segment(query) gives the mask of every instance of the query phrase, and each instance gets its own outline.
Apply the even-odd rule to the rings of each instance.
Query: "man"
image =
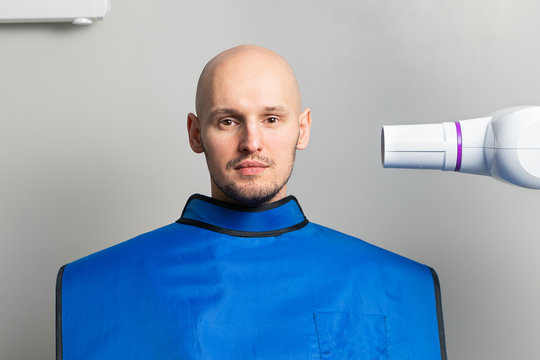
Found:
[[[438,282],[432,269],[343,234],[307,221],[295,197],[287,196],[286,187],[293,166],[296,149],[305,149],[309,140],[311,117],[309,108],[302,111],[300,95],[293,71],[281,57],[269,50],[254,46],[240,46],[221,53],[206,65],[199,80],[196,99],[196,114],[188,114],[188,130],[191,149],[205,155],[211,179],[211,198],[196,194],[190,198],[177,222],[66,265],[59,272],[57,286],[57,358],[65,359],[446,359]]]
[[[311,120],[310,109],[305,109],[302,113],[300,94],[293,71],[283,59],[269,50],[251,46],[241,46],[221,53],[209,62],[201,74],[196,95],[196,110],[198,115],[188,114],[188,128],[190,143],[193,150],[198,153],[204,152],[211,177],[212,197],[219,200],[247,205],[258,205],[279,200],[286,196],[286,184],[292,170],[296,149],[303,149],[308,145]]]

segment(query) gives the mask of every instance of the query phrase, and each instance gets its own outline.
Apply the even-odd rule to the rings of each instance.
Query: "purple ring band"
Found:
[[[459,122],[455,122],[456,129],[457,133],[457,159],[456,163],[455,172],[460,171],[462,162],[462,134],[461,127]]]

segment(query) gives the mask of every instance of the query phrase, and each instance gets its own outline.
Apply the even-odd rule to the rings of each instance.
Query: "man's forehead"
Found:
[[[208,112],[208,116],[213,116],[219,113],[249,113],[247,112],[260,114],[279,111],[280,113],[287,114],[297,108],[293,86],[273,76],[269,76],[261,78],[260,76],[244,76],[242,77],[233,77],[229,79],[219,77],[209,85],[208,91],[205,94],[205,101],[204,108]]]
[[[280,56],[270,50],[254,46],[243,46],[226,51],[218,55],[207,64],[201,75],[197,91],[197,112],[208,110],[218,107],[227,107],[231,103],[245,100],[251,102],[260,102],[259,106],[287,106],[300,109],[300,94],[294,73],[286,61]]]
[[[266,86],[268,90],[292,90],[296,88],[296,80],[293,73],[287,68],[280,64],[272,63],[242,62],[236,63],[231,61],[217,66],[208,78],[207,85],[217,91],[221,91],[225,90],[230,91],[249,89],[250,91],[265,90],[262,86]]]

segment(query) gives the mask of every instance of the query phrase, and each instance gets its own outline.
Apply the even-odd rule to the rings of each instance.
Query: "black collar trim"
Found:
[[[243,231],[230,229],[217,226],[196,220],[185,218],[181,218],[175,222],[177,223],[195,226],[216,232],[238,237],[271,237],[280,235],[289,232],[301,229],[310,222],[306,219],[301,222],[295,225],[280,229],[268,231]]]
[[[200,194],[192,194],[189,198],[182,212],[181,216],[175,223],[190,225],[206,229],[212,231],[238,237],[271,237],[276,236],[303,228],[309,223],[298,201],[294,196],[290,195],[278,201],[258,206],[249,206],[229,203],[222,201]],[[200,200],[223,208],[245,212],[261,212],[271,210],[279,207],[291,201],[295,202],[303,218],[299,223],[286,227],[273,230],[263,231],[250,231],[236,230],[222,227],[198,220],[188,218],[184,218],[184,214],[189,204],[193,200]]]
[[[192,194],[189,198],[183,211],[181,216],[183,216],[186,209],[191,200],[199,200],[203,201],[225,208],[238,211],[249,212],[261,212],[273,209],[281,206],[291,201],[295,201],[304,216],[303,211],[300,206],[297,199],[292,195],[290,195],[278,201],[262,205],[256,206],[251,206],[235,204],[226,202],[219,200],[200,194]]]

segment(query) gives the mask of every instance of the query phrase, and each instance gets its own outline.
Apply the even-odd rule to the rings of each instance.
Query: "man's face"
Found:
[[[262,69],[255,73],[238,69],[222,69],[217,71],[209,88],[208,101],[198,119],[191,119],[199,122],[201,151],[204,151],[212,181],[212,195],[216,198],[248,205],[256,205],[282,198],[286,195],[286,183],[292,171],[296,149],[305,149],[309,135],[309,108],[301,114],[294,92],[297,88],[291,88],[291,79],[276,75],[275,71]]]

